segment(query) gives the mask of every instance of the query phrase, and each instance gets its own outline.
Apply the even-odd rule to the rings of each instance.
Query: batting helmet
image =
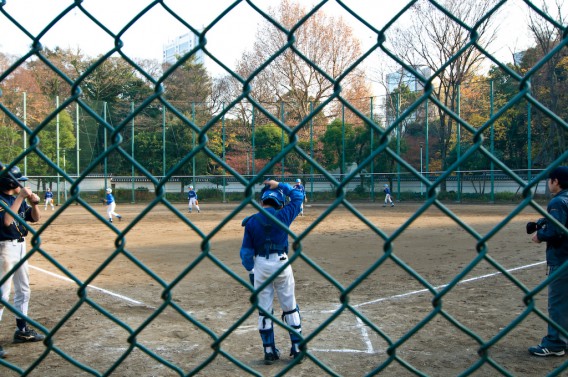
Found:
[[[26,181],[29,179],[23,175],[20,170],[17,166],[13,166],[10,170],[5,172],[0,178],[0,189],[5,190],[9,190],[14,189],[21,186],[18,182]],[[0,164],[2,166],[1,171],[6,169],[5,165],[0,163]]]
[[[301,179],[297,178],[299,179],[296,179],[296,181],[297,183],[301,183]]]
[[[282,208],[284,205],[285,201],[285,197],[282,190],[278,189],[271,189],[267,187],[269,186],[265,186],[261,193],[261,200],[262,202],[267,204],[271,201],[276,204],[277,209],[278,208]]]
[[[384,187],[388,187],[388,184],[384,184]]]
[[[111,188],[107,188],[106,191],[106,192],[111,193],[112,193],[112,189]]]
[[[193,188],[193,186],[190,185],[189,188],[191,191]]]

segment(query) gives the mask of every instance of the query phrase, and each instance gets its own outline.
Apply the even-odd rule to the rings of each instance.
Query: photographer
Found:
[[[559,269],[568,259],[568,237],[563,230],[543,218],[535,223],[527,223],[527,232],[533,233],[532,241],[536,243],[546,242],[546,257],[549,275]],[[568,167],[562,166],[555,169],[549,174],[548,187],[553,197],[547,206],[547,212],[560,223],[566,226],[568,217]],[[568,331],[568,267],[550,282],[548,286],[548,310],[549,318],[559,326]],[[532,355],[544,357],[549,356],[564,356],[567,345],[566,338],[553,326],[549,324],[547,334],[538,345],[528,349]]]

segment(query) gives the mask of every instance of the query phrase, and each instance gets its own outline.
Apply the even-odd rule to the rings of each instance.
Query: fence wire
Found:
[[[295,32],[328,1],[322,1],[311,9],[293,28],[288,29],[250,1],[236,1],[200,32],[187,23],[162,1],[153,1],[126,25],[120,33],[114,34],[78,1],[73,2],[38,35],[34,35],[23,26],[24,22],[11,16],[6,0],[1,0],[0,13],[32,41],[29,51],[0,74],[0,83],[33,58],[39,60],[70,87],[69,95],[33,129],[0,101],[0,109],[28,138],[30,145],[11,161],[6,161],[11,166],[22,163],[25,157],[35,155],[70,184],[70,195],[53,217],[36,229],[30,228],[33,235],[27,260],[37,254],[44,257],[76,284],[79,297],[76,303],[53,328],[48,328],[31,318],[30,322],[46,335],[45,350],[26,370],[9,360],[0,360],[0,365],[22,375],[30,375],[50,353],[55,353],[67,362],[94,376],[110,376],[135,348],[181,376],[198,374],[218,356],[222,356],[247,373],[261,375],[258,371],[245,364],[223,348],[223,342],[252,314],[258,311],[256,290],[251,290],[250,308],[224,334],[217,334],[182,308],[173,298],[172,289],[203,260],[208,260],[246,287],[246,283],[239,272],[234,271],[210,253],[210,240],[246,206],[260,207],[254,189],[288,154],[296,154],[333,185],[337,197],[305,231],[291,235],[293,247],[289,263],[303,260],[339,290],[341,305],[331,316],[311,333],[303,334],[302,353],[321,369],[321,374],[338,375],[333,369],[310,351],[310,343],[343,313],[352,313],[388,344],[388,358],[368,374],[378,374],[394,363],[417,375],[426,375],[416,367],[409,364],[397,350],[436,317],[440,315],[477,343],[479,359],[463,375],[473,374],[484,366],[489,365],[500,374],[510,376],[510,372],[490,356],[489,350],[532,313],[549,320],[534,304],[534,296],[545,288],[546,283],[530,290],[488,255],[488,241],[528,206],[543,214],[545,210],[534,200],[531,189],[551,171],[568,158],[568,150],[557,157],[553,163],[530,182],[525,181],[494,155],[484,142],[483,135],[506,110],[525,100],[567,131],[568,126],[562,118],[553,113],[531,94],[531,77],[568,42],[567,30],[529,1],[524,2],[562,32],[561,42],[523,76],[495,58],[489,52],[483,51],[496,65],[519,83],[518,93],[481,125],[473,127],[434,95],[436,71],[429,79],[400,59],[387,48],[385,33],[415,2],[411,2],[382,29],[377,29],[343,3],[337,1],[350,15],[376,33],[377,42],[337,78],[332,77],[295,46]],[[482,154],[500,170],[522,187],[523,200],[504,219],[485,235],[479,233],[462,220],[437,198],[439,187],[475,153]],[[437,208],[475,239],[478,255],[443,288],[438,288],[414,271],[393,253],[393,243],[402,236],[412,223],[432,207]],[[390,236],[372,223],[346,198],[346,186],[379,155],[387,155],[425,186],[425,200],[418,210]],[[348,286],[343,286],[302,251],[302,243],[314,228],[342,205],[369,228],[369,232],[383,240],[384,255]],[[456,319],[442,304],[443,299],[469,273],[482,262],[487,262],[523,292],[526,306],[523,312],[490,339],[483,339]],[[382,328],[349,303],[349,295],[387,261],[394,263],[431,293],[433,310],[400,339],[392,339]],[[441,108],[464,130],[471,134],[472,146],[434,180],[425,177],[404,159],[389,145],[390,139],[406,116],[424,105],[427,100]],[[228,217],[207,234],[185,216],[166,198],[164,186],[172,176],[181,173],[186,165],[198,154],[204,154],[245,187],[244,198]],[[385,128],[379,125],[342,95],[342,80],[360,65],[366,57],[380,49],[424,83],[423,93]],[[353,171],[339,179],[327,170],[299,145],[298,132],[307,128],[309,124],[332,101],[339,101],[378,135],[370,155]],[[273,60],[290,51],[332,84],[333,93],[316,106],[294,128],[290,127],[252,95],[251,83]],[[192,262],[169,284],[132,255],[124,246],[130,230],[142,221],[155,208],[162,205],[202,238],[201,255]],[[252,177],[242,175],[211,147],[208,136],[211,130],[243,100],[252,105],[255,110],[280,128],[286,135],[287,143],[275,157]],[[88,280],[81,281],[41,247],[42,237],[59,215],[76,203],[84,208],[116,234],[116,249]],[[207,36],[211,29],[220,22],[239,4],[248,5],[287,36],[287,43],[247,77],[241,77],[208,51]],[[156,186],[155,198],[121,231],[112,225],[80,195],[81,184],[88,175],[97,172],[104,160],[117,155]],[[200,49],[225,70],[243,87],[241,93],[208,120],[198,123],[166,97],[163,82]],[[87,286],[118,256],[125,257],[161,285],[163,302],[141,325],[134,329],[101,306],[87,294]],[[195,147],[187,152],[163,177],[157,177],[138,161],[123,143],[123,135],[131,121],[158,103],[179,119],[189,129],[197,135]],[[199,37],[199,43],[158,78],[154,78],[122,51],[122,35],[150,11],[159,8],[167,12]],[[75,105],[105,129],[109,142],[75,178],[71,176],[40,149],[41,134],[58,114]],[[56,334],[83,305],[91,307],[129,333],[127,348],[107,370],[97,370],[68,355],[55,340]],[[70,78],[45,55],[41,44],[43,36],[70,12],[81,12],[115,41],[115,47],[100,57],[78,77]],[[83,96],[83,87],[91,74],[114,54],[118,54],[151,84],[152,92],[117,123],[104,118]],[[167,309],[172,309],[210,337],[212,353],[202,364],[187,373],[137,340],[137,336]],[[480,48],[476,25],[467,25],[436,1],[428,2],[469,32],[470,40],[448,60],[447,65],[471,47]],[[564,371],[568,364],[563,362],[554,371],[555,376]],[[292,363],[278,374],[287,375],[296,364]],[[283,328],[290,328],[274,315],[273,320]],[[488,17],[507,1],[501,1],[488,13]],[[9,302],[1,301],[11,312],[18,312]],[[0,285],[7,281],[9,275],[0,280]]]

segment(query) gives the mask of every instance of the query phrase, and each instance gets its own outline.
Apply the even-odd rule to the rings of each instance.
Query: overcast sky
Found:
[[[123,52],[132,57],[162,60],[162,47],[170,40],[187,32],[187,28],[159,4],[146,14],[124,33],[122,39],[124,43]],[[207,35],[207,48],[228,66],[233,67],[244,50],[251,48],[256,29],[262,18],[250,5],[243,1],[228,13]],[[59,21],[40,39],[45,47],[77,48],[94,57],[111,49],[114,45],[113,39],[78,9],[74,9]],[[4,9],[33,35],[38,35],[59,14],[72,4],[74,0],[8,0]],[[526,26],[526,4],[520,0],[510,0],[502,12],[500,40],[494,47],[494,51],[500,59],[510,61],[511,51],[523,51],[530,43]],[[113,33],[119,33],[134,16],[150,4],[151,0],[84,0],[81,5]],[[235,1],[229,0],[165,0],[166,4],[185,21],[197,29],[207,26],[221,13]],[[407,2],[396,0],[344,0],[349,7],[379,29],[404,7]],[[0,51],[20,56],[28,50],[31,40],[0,13]],[[367,28],[344,10],[335,1],[331,0],[321,8],[328,14],[341,15],[350,24],[361,41],[363,48],[367,48],[377,40]],[[258,7],[265,9],[276,4],[276,0],[253,1]],[[209,62],[208,67],[214,75],[222,73],[220,69]],[[302,0],[308,6],[317,2],[313,0]]]

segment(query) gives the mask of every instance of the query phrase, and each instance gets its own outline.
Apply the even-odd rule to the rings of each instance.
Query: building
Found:
[[[395,72],[387,74],[386,77],[388,92],[391,93],[393,92],[403,84],[407,86],[411,92],[420,91],[424,88],[423,84],[413,73],[402,68]],[[431,74],[431,71],[429,67],[422,66],[413,67],[419,73],[426,78],[429,78]]]
[[[174,64],[180,56],[182,56],[194,48],[199,43],[198,36],[190,31],[189,33],[179,36],[170,41],[165,45],[163,47],[163,62],[165,63]],[[194,54],[196,63],[205,64],[205,55],[201,49]]]

